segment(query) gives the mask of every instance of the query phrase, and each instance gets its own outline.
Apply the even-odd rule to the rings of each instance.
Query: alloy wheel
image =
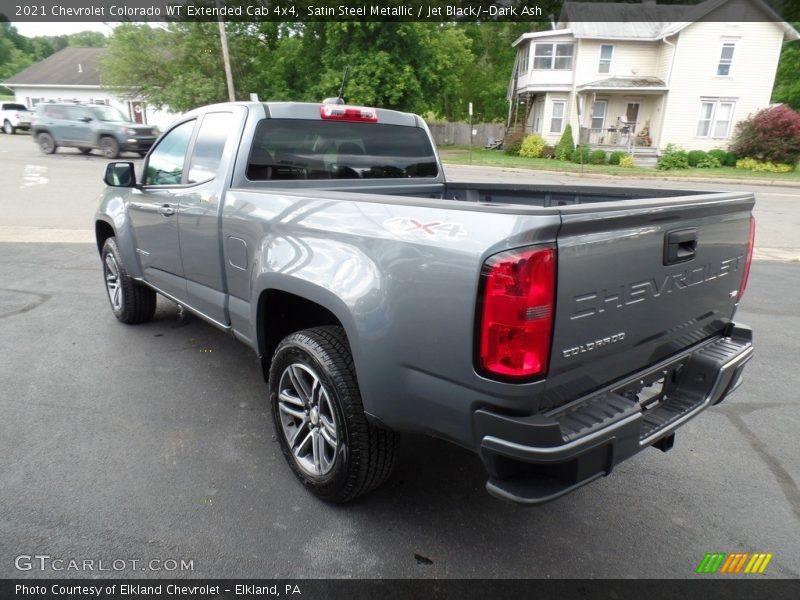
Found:
[[[313,476],[322,476],[328,474],[333,468],[336,461],[339,438],[333,404],[318,375],[305,364],[291,363],[283,372],[279,380],[278,393],[278,409],[282,432],[297,465],[306,473]]]
[[[107,290],[114,312],[121,311],[123,304],[123,296],[119,273],[119,268],[116,260],[113,254],[109,253],[105,255],[104,264],[104,272]]]

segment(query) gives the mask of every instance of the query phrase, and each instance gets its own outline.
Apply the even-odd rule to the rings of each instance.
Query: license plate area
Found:
[[[674,388],[680,379],[680,375],[686,361],[681,361],[666,367],[655,371],[621,388],[613,391],[633,401],[638,403],[643,413],[650,411],[658,407],[669,398],[670,390]]]

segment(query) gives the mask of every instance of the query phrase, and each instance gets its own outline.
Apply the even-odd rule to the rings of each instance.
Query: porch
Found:
[[[656,78],[625,78],[617,77],[582,85],[577,90],[579,131],[578,142],[594,148],[613,150],[623,150],[644,156],[656,153],[653,149],[658,147],[659,126],[667,92],[665,84]]]

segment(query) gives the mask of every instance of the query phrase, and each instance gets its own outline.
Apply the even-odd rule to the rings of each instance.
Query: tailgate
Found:
[[[745,266],[750,228],[750,215],[754,200],[753,194],[720,193],[642,201],[613,203],[602,206],[579,205],[562,209],[562,224],[557,241],[558,253],[557,297],[552,349],[545,406],[554,406],[661,360],[689,346],[720,333],[733,316]]]

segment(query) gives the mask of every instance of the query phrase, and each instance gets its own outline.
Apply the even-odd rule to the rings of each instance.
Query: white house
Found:
[[[567,123],[571,123],[575,140],[600,148],[633,147],[638,154],[655,153],[671,142],[688,149],[726,148],[737,122],[769,105],[782,44],[800,38],[800,34],[760,0],[708,0],[696,5],[659,5],[650,0],[638,4],[568,2],[564,6],[559,23],[551,30],[524,34],[513,43],[518,52],[509,88],[510,111],[509,126],[525,133],[538,132],[551,144],[557,143]]]
[[[164,129],[177,115],[161,110],[154,110],[143,101],[126,99],[115,96],[100,84],[99,63],[106,50],[105,48],[83,48],[67,47],[57,52],[2,82],[4,86],[13,90],[17,102],[32,108],[40,102],[69,101],[108,104],[117,108],[136,122],[156,125]]]

